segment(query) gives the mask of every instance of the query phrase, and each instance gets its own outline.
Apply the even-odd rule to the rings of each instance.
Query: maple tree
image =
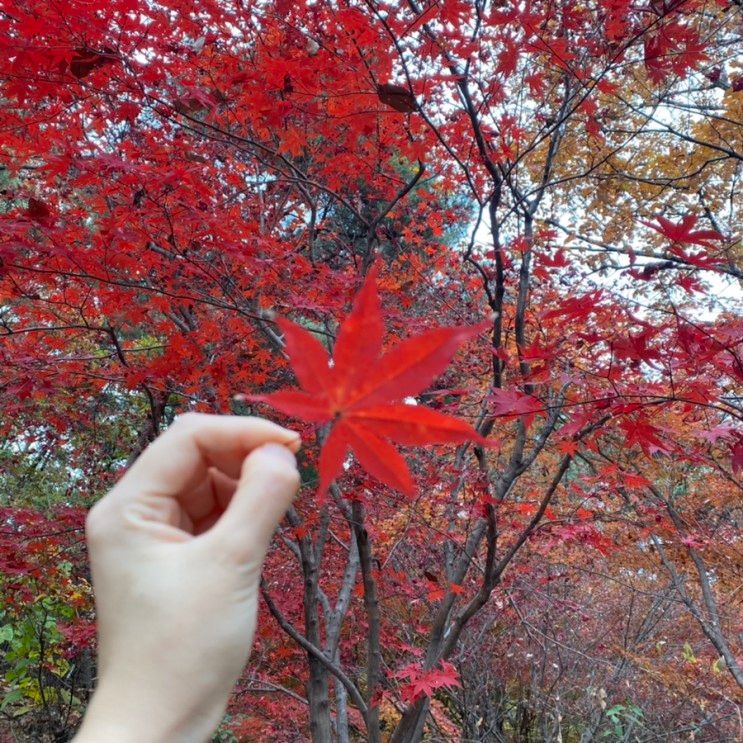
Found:
[[[743,103],[739,3],[732,0],[557,2],[293,2],[142,0],[55,3],[10,0],[0,10],[0,183],[5,201],[0,222],[0,311],[2,512],[0,638],[26,666],[2,664],[3,713],[16,725],[33,716],[61,736],[73,728],[90,690],[92,606],[82,550],[81,515],[175,416],[186,410],[275,416],[303,432],[303,492],[276,536],[264,573],[262,616],[253,658],[230,706],[229,733],[243,740],[592,740],[604,736],[688,734],[734,740],[740,690],[739,497],[743,452],[740,403],[742,321],[733,295],[741,278],[739,192]]]

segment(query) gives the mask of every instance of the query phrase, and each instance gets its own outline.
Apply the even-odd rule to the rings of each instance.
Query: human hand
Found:
[[[260,572],[274,529],[289,506],[300,482],[293,453],[300,447],[299,435],[260,418],[185,414],[149,446],[108,495],[91,509],[86,526],[97,611],[99,642],[98,685],[75,743],[187,743],[207,740],[222,718],[231,690],[247,662],[255,628]]]

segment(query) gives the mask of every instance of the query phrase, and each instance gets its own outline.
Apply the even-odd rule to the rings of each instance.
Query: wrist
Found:
[[[227,702],[222,705],[201,706],[197,709],[190,709],[178,704],[177,695],[169,695],[167,689],[151,690],[147,693],[139,693],[107,687],[102,684],[96,691],[91,699],[82,724],[73,743],[175,743],[203,743],[208,740],[222,718]]]

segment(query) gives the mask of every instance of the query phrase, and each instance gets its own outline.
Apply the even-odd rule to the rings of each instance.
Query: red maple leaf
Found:
[[[676,224],[661,216],[656,216],[657,225],[650,222],[644,221],[641,223],[660,233],[670,240],[674,243],[689,244],[696,244],[704,247],[708,247],[708,241],[713,240],[724,240],[725,238],[722,234],[714,230],[704,230],[692,231],[698,219],[695,215],[688,215],[682,218],[681,224]]]
[[[383,326],[380,303],[376,286],[376,270],[372,270],[358,295],[352,311],[341,325],[335,345],[332,365],[326,350],[315,336],[295,323],[282,319],[277,322],[284,336],[287,354],[302,390],[288,389],[248,398],[266,402],[282,412],[308,422],[332,424],[321,451],[319,494],[323,494],[341,471],[349,447],[365,471],[382,482],[406,494],[413,494],[414,488],[406,462],[390,442],[410,446],[433,443],[487,442],[468,423],[420,405],[404,404],[403,399],[419,394],[445,369],[461,344],[486,329],[489,324],[434,329],[403,341],[382,355]]]
[[[418,665],[412,664],[394,673],[394,678],[405,678],[409,680],[407,684],[401,687],[401,697],[404,702],[411,703],[421,696],[431,697],[436,689],[446,687],[461,686],[457,669],[449,662],[442,660],[440,664],[441,668],[436,668],[425,670]]]
[[[496,388],[490,393],[490,398],[494,403],[492,414],[497,417],[504,416],[519,416],[523,415],[531,418],[536,413],[544,411],[544,404],[532,396],[520,392],[516,390],[507,390]]]

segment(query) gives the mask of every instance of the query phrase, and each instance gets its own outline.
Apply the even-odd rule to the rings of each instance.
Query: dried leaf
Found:
[[[377,88],[378,97],[381,102],[402,113],[411,113],[417,110],[418,106],[414,96],[407,88],[398,85],[390,84],[379,84]]]

